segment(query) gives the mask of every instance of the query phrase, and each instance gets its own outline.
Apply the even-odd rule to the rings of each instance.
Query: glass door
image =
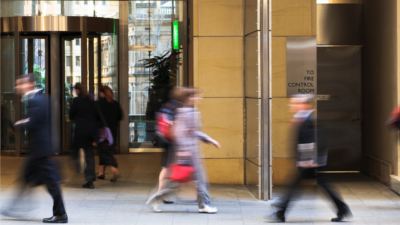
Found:
[[[35,77],[35,91],[43,93],[48,93],[48,46],[48,37],[35,37],[37,36],[30,37],[22,36],[20,42],[20,68],[21,74],[33,73]],[[28,150],[28,131],[25,129],[21,134],[21,150]],[[22,98],[20,112],[21,118],[27,118],[27,111],[28,107],[27,102],[27,98],[23,99]]]
[[[61,66],[63,79],[62,80],[62,90],[63,88],[62,97],[62,149],[67,150],[72,149],[73,140],[74,134],[74,124],[69,117],[69,113],[73,98],[75,97],[73,91],[73,87],[76,83],[80,83],[82,81],[81,60],[81,37],[63,37],[61,43],[61,49],[62,47],[61,56],[62,61]]]
[[[15,134],[14,123],[16,123],[14,102],[16,101],[15,90],[14,92],[15,80],[15,62],[14,41],[14,37],[6,35],[0,37],[0,61],[1,97],[1,150],[15,150]]]
[[[61,45],[62,49],[62,66],[63,83],[62,86],[63,91],[62,128],[63,150],[70,150],[73,146],[74,132],[75,124],[69,119],[69,113],[73,98],[77,96],[73,93],[73,87],[78,83],[85,83],[83,79],[86,79],[87,89],[90,98],[94,100],[98,100],[98,92],[101,85],[108,85],[114,92],[114,98],[117,99],[118,85],[118,69],[116,35],[111,35],[89,34],[83,43],[81,37],[63,37]],[[82,61],[82,48],[81,43],[86,45],[87,53],[87,61]],[[86,67],[87,69],[85,78],[82,74],[83,63],[87,63]]]

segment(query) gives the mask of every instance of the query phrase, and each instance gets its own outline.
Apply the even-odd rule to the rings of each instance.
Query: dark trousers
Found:
[[[84,172],[86,181],[94,181],[96,180],[95,167],[95,163],[93,147],[92,146],[88,146],[84,148],[82,149],[84,149],[86,165]],[[81,148],[76,148],[74,151],[72,156],[75,163],[78,169],[79,163],[78,161],[79,157],[79,149]]]
[[[315,168],[305,168],[299,167],[300,172],[298,176],[294,182],[290,187],[285,195],[276,206],[280,208],[279,212],[283,213],[285,212],[289,204],[291,199],[295,193],[295,192],[298,188],[300,181],[304,179],[317,179],[318,186],[319,184],[329,196],[334,203],[337,209],[341,209],[346,205],[341,199],[334,191],[329,185],[330,184],[329,177],[325,174],[321,174],[317,173],[317,169]]]
[[[28,189],[31,184],[34,186],[45,184],[49,193],[53,199],[53,215],[58,216],[66,214],[60,188],[58,184],[59,182],[59,178],[57,174],[57,169],[55,164],[53,160],[46,157],[34,159],[29,157],[23,172],[23,185],[19,191],[18,195],[11,205],[10,209],[11,208],[15,207],[22,198],[25,193],[29,192]]]

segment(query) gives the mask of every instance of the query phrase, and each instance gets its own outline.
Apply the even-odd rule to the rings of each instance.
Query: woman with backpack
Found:
[[[110,130],[114,140],[116,139],[119,122],[122,118],[122,111],[119,103],[114,100],[113,91],[107,86],[101,86],[99,93],[99,99],[96,103],[96,106],[99,111],[99,116],[104,118],[103,126],[107,126]],[[113,176],[110,181],[112,182],[116,182],[119,172],[117,168],[118,164],[113,156],[113,145],[115,144],[110,145],[99,143],[99,163],[100,165],[99,170],[98,179],[105,179],[105,170],[107,166],[108,166],[113,174]]]

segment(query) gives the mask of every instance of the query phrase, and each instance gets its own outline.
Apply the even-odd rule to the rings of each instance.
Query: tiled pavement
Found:
[[[270,201],[262,201],[255,199],[244,185],[211,185],[210,189],[213,205],[219,208],[218,214],[197,214],[197,205],[194,199],[194,192],[190,187],[182,188],[178,196],[170,199],[177,201],[175,205],[162,205],[163,213],[154,213],[144,204],[147,199],[155,190],[157,184],[161,158],[159,154],[129,154],[131,155],[117,155],[121,176],[117,182],[112,184],[109,180],[111,173],[107,171],[105,180],[95,181],[95,190],[82,189],[83,175],[67,170],[68,181],[62,185],[62,189],[70,224],[142,224],[157,225],[180,224],[184,225],[191,224],[227,225],[246,224],[264,224],[268,222],[262,217],[273,212]],[[345,224],[400,224],[400,197],[394,193],[386,186],[361,174],[348,174],[334,177],[335,185],[351,208],[355,217]],[[319,188],[313,186],[301,187],[304,194],[297,198],[292,205],[292,209],[287,215],[287,224],[331,224],[330,219],[335,216],[330,203]],[[24,201],[22,210],[33,208],[26,216],[27,220],[17,220],[0,217],[0,224],[22,224],[41,223],[42,218],[50,216],[52,201],[44,187],[34,189],[33,197]],[[12,197],[12,193],[16,188],[15,181],[23,158],[1,156],[1,207],[3,208]],[[282,193],[284,187],[274,187],[274,200]],[[71,168],[66,163],[65,168]],[[67,162],[65,156],[63,161]]]

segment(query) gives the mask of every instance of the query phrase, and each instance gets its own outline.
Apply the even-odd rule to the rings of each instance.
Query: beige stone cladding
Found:
[[[289,100],[286,94],[286,37],[311,37],[316,35],[316,0],[272,0],[271,5],[271,70],[272,106],[271,124],[272,138],[272,183],[275,185],[286,185],[291,181],[291,177],[297,173],[296,162],[295,158],[296,154],[292,146],[293,142],[290,133],[290,121],[292,117],[292,113],[290,113],[287,105]]]
[[[199,107],[202,114],[202,120],[204,127],[204,132],[221,143],[222,149],[218,150],[208,145],[203,145],[204,155],[210,183],[239,184],[244,184],[243,135],[244,114],[243,61],[243,0],[193,0],[193,7],[193,71],[193,85],[201,90],[204,98]]]

